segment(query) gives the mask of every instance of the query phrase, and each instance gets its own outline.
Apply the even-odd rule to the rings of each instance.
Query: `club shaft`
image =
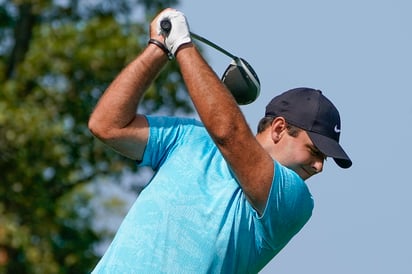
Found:
[[[207,39],[203,37],[192,32],[190,32],[192,38],[193,38],[204,43],[226,55],[232,58],[233,59],[238,58],[232,54],[214,43]]]
[[[210,46],[233,59],[237,59],[237,57],[232,54],[214,43],[207,39],[203,37],[192,32],[190,32],[191,37],[206,44]],[[171,23],[169,19],[163,19],[160,23],[162,29],[167,33],[169,33],[172,27]]]

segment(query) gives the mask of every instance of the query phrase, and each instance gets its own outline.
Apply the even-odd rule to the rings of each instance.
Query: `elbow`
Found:
[[[217,127],[211,132],[211,136],[213,137],[215,143],[220,147],[225,147],[229,146],[236,140],[236,136],[241,133],[239,133],[239,129],[236,126],[232,125],[228,125],[230,126],[221,126]]]
[[[91,117],[88,122],[88,128],[89,130],[92,134],[93,135],[97,137],[101,134],[99,134],[100,131],[99,124],[95,121],[96,120],[92,118],[94,117]]]
[[[205,125],[214,141],[219,147],[227,147],[242,141],[245,137],[249,137],[251,133],[250,129],[242,114],[237,115],[215,115],[209,120],[205,120],[209,122],[207,124],[205,121]],[[235,113],[235,111],[230,111],[230,113]]]
[[[110,137],[108,136],[109,130],[103,125],[105,124],[101,122],[92,116],[89,120],[88,123],[88,128],[91,133],[96,137],[101,140],[107,139]]]

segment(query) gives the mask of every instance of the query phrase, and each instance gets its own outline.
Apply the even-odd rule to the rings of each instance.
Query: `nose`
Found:
[[[314,173],[318,173],[322,172],[324,163],[324,159],[322,158],[319,158],[315,159],[312,163],[312,169],[316,172]]]

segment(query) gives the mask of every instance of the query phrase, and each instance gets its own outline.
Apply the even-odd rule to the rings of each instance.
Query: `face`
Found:
[[[290,136],[285,129],[285,130],[281,132],[281,136],[275,145],[276,147],[275,151],[276,151],[275,159],[285,166],[293,170],[304,180],[305,180],[316,174],[321,172],[323,168],[323,164],[326,156],[318,150],[309,137],[305,130],[301,130],[297,137]]]

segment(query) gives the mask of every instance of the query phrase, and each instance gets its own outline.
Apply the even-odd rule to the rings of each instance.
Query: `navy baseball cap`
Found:
[[[325,97],[320,90],[302,87],[289,90],[273,98],[266,108],[265,116],[273,117],[280,116],[284,117],[287,122],[306,131],[314,145],[325,155],[334,159],[338,166],[342,168],[348,168],[352,165],[352,161],[340,145],[339,141],[341,130],[341,124],[339,112],[332,102]]]

